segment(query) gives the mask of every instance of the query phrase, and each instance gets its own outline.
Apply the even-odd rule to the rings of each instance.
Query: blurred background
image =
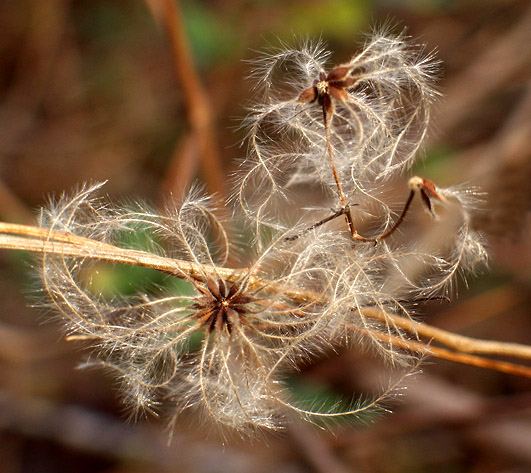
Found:
[[[334,53],[333,63],[348,59],[370,26],[392,20],[430,50],[435,49],[444,66],[439,84],[444,96],[436,106],[433,130],[423,161],[412,171],[445,186],[465,182],[490,192],[486,209],[474,224],[486,234],[491,258],[489,270],[459,286],[452,304],[430,303],[423,309],[425,322],[469,336],[531,344],[530,263],[531,139],[531,6],[526,0],[334,0],[215,0],[181,1],[181,13],[196,70],[189,70],[173,56],[180,32],[168,29],[166,0],[0,0],[0,219],[11,222],[31,224],[49,194],[58,194],[86,181],[108,181],[104,191],[114,198],[139,199],[159,205],[170,192],[180,196],[191,183],[200,178],[210,192],[230,193],[230,176],[245,151],[240,145],[244,133],[237,129],[252,94],[248,61],[267,45],[299,37],[322,38]],[[233,438],[224,444],[192,420],[179,427],[169,448],[164,423],[155,417],[128,424],[111,378],[98,371],[75,369],[85,355],[78,345],[63,341],[60,326],[24,296],[31,291],[30,256],[20,253],[0,251],[0,471],[8,473],[96,472],[115,473],[307,472],[330,473],[493,472],[522,473],[531,471],[531,384],[528,379],[439,360],[429,360],[391,413],[364,424],[340,424],[327,433],[296,422],[281,435],[267,435],[251,444]],[[376,392],[388,375],[386,367],[367,354],[348,351],[305,368],[298,378],[307,396],[340,396]],[[121,272],[111,284],[128,290],[136,282]]]

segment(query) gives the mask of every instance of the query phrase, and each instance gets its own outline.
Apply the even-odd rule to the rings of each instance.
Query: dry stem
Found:
[[[113,245],[74,235],[33,226],[13,224],[0,222],[0,248],[27,251],[44,254],[54,254],[67,257],[87,258],[150,268],[174,276],[202,280],[206,277],[221,277],[228,281],[234,281],[247,272],[246,269],[233,269],[200,264],[155,255],[147,252],[120,248]],[[519,344],[476,339],[452,333],[441,329],[372,307],[361,309],[364,316],[386,323],[391,322],[414,336],[428,338],[430,342],[418,342],[394,339],[390,342],[414,352],[429,353],[438,357],[524,376],[531,377],[531,368],[465,354],[474,354],[504,356],[531,360],[531,347]],[[261,288],[265,291],[280,292],[295,301],[306,304],[310,303],[324,302],[323,296],[311,291],[301,290],[262,279],[255,276],[249,276],[249,289]],[[437,342],[459,353],[428,345],[432,342]],[[383,337],[390,337],[384,334],[378,334]]]
[[[372,242],[376,240],[364,237],[358,234],[355,228],[353,219],[350,207],[340,181],[336,168],[330,134],[330,121],[328,117],[328,112],[323,104],[323,119],[326,136],[327,152],[328,157],[336,185],[342,209],[346,219],[349,229],[349,231],[354,239],[365,242]]]
[[[351,236],[356,240],[363,242],[371,242],[375,244],[379,243],[393,234],[403,222],[407,214],[415,194],[415,190],[411,190],[405,205],[398,219],[392,227],[376,238],[368,238],[361,235],[356,231],[350,207],[345,194],[336,168],[333,149],[331,141],[330,123],[333,116],[328,117],[328,112],[323,104],[323,120],[325,132],[325,136],[328,158],[337,189],[341,207],[340,211],[310,227],[312,229],[335,218],[340,215],[344,214],[348,225]],[[299,236],[295,236],[287,240],[294,240]]]
[[[412,340],[408,340],[373,330],[369,334],[384,342],[405,350],[418,353],[424,355],[430,355],[456,362],[498,371],[520,376],[531,378],[531,367],[508,362],[490,359],[464,353],[453,352],[443,348],[435,347],[430,344],[426,344]],[[484,341],[471,339],[474,342],[482,342]],[[359,329],[360,332],[366,332],[366,330]]]
[[[191,55],[189,45],[184,29],[179,3],[174,0],[149,0],[148,4],[153,10],[154,16],[159,10],[161,19],[167,32],[171,44],[175,67],[175,72],[184,96],[189,122],[191,126],[191,135],[185,140],[199,143],[198,151],[202,172],[207,186],[211,194],[216,194],[222,199],[225,194],[225,190],[221,178],[224,174],[217,146],[216,134],[211,109],[210,101],[202,84]],[[189,149],[185,147],[185,153],[174,152],[174,156],[179,160],[180,164],[172,164],[172,168],[190,165],[193,160]]]

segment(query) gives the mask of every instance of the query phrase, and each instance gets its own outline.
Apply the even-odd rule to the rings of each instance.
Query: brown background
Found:
[[[440,87],[445,97],[439,102],[425,159],[414,171],[445,185],[467,182],[490,191],[487,209],[474,223],[486,233],[491,257],[490,267],[466,286],[460,284],[453,304],[428,303],[423,321],[471,336],[530,344],[530,265],[531,9],[526,1],[497,0],[485,1],[312,1],[240,0],[183,2],[183,13],[198,70],[213,114],[222,172],[210,176],[196,168],[196,160],[186,160],[191,133],[182,89],[175,74],[171,48],[163,28],[152,18],[159,2],[135,0],[17,0],[0,1],[0,219],[29,224],[47,195],[71,189],[81,182],[108,180],[105,191],[114,198],[137,198],[158,204],[170,191],[179,195],[193,178],[207,179],[209,189],[231,186],[228,178],[245,149],[239,146],[243,133],[236,130],[251,94],[248,60],[268,43],[305,35],[324,38],[338,63],[353,53],[362,31],[391,17],[444,61]],[[77,346],[62,341],[60,326],[23,294],[31,291],[30,257],[2,250],[0,262],[0,471],[10,473],[271,472],[372,472],[393,473],[430,472],[523,473],[531,469],[531,396],[529,379],[431,359],[390,414],[364,425],[340,425],[325,433],[298,422],[281,435],[267,436],[251,444],[232,439],[223,446],[215,435],[207,437],[194,418],[180,427],[168,449],[163,422],[150,418],[135,425],[126,423],[113,381],[100,372],[75,369],[84,356]],[[363,353],[345,352],[305,369],[300,378],[346,396],[375,391],[388,369]]]

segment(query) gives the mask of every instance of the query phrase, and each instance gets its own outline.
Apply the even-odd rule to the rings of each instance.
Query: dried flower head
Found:
[[[408,38],[385,31],[373,33],[357,56],[327,71],[325,64],[328,53],[308,43],[298,50],[282,50],[262,59],[256,71],[264,90],[262,104],[255,107],[248,121],[250,146],[246,173],[242,176],[237,193],[244,212],[242,219],[251,229],[253,254],[246,248],[250,262],[242,268],[227,268],[234,245],[210,200],[194,189],[179,207],[172,204],[162,214],[138,205],[112,207],[94,195],[101,185],[86,186],[50,204],[42,213],[40,226],[48,230],[42,245],[41,280],[46,300],[66,321],[70,339],[88,340],[96,350],[89,363],[105,366],[120,377],[125,400],[134,412],[157,411],[161,400],[171,400],[175,420],[186,410],[198,410],[215,423],[245,435],[260,429],[279,429],[289,411],[310,419],[353,415],[374,406],[375,402],[344,409],[307,409],[295,402],[282,380],[287,370],[297,370],[301,363],[340,346],[369,347],[390,363],[410,367],[418,354],[401,350],[408,340],[403,321],[410,321],[414,305],[426,299],[446,296],[459,270],[472,270],[486,258],[480,235],[471,228],[470,216],[479,195],[472,190],[442,189],[427,179],[415,176],[409,180],[410,193],[398,219],[378,192],[395,173],[409,168],[425,138],[434,91],[432,73],[436,63],[409,42]],[[152,288],[137,288],[129,295],[104,295],[96,283],[102,260],[153,268],[167,277]],[[325,188],[334,203],[312,202],[315,207],[295,224],[286,224],[273,205],[276,196],[298,183]],[[428,232],[399,237],[416,194],[433,222]],[[359,234],[355,207],[378,216],[378,230],[372,237]],[[346,227],[331,223],[339,217],[346,218]]]
[[[353,86],[357,82],[357,78],[349,76],[350,68],[346,66],[338,66],[333,69],[327,74],[322,71],[319,74],[319,78],[314,80],[312,86],[302,91],[297,100],[301,104],[313,103],[317,101],[318,105],[322,107],[324,118],[325,120],[334,114],[334,105],[335,101],[343,103],[348,102],[348,88]]]
[[[326,71],[326,60],[329,55],[320,45],[303,44],[300,49],[282,49],[264,56],[257,65],[253,75],[259,79],[263,92],[262,105],[254,106],[248,119],[250,148],[246,163],[247,173],[242,180],[238,193],[240,202],[245,210],[261,218],[267,215],[267,209],[276,195],[282,195],[286,188],[297,183],[323,183],[344,207],[367,200],[373,204],[381,202],[373,194],[374,186],[393,175],[410,167],[425,139],[428,127],[431,103],[437,94],[433,86],[437,62],[413,45],[404,34],[393,34],[386,28],[369,36],[361,51],[347,62]]]
[[[97,350],[87,365],[99,365],[111,370],[120,378],[125,401],[136,413],[144,411],[156,412],[161,399],[171,398],[177,418],[184,409],[200,409],[214,422],[245,435],[259,428],[281,428],[287,409],[309,416],[321,414],[301,409],[292,404],[280,380],[285,368],[295,369],[300,362],[323,348],[329,322],[323,315],[327,302],[324,293],[330,294],[330,268],[315,260],[316,250],[309,245],[299,252],[287,247],[283,238],[277,238],[249,268],[230,270],[222,266],[229,246],[222,234],[215,246],[207,236],[209,229],[222,227],[209,202],[194,193],[177,209],[160,216],[140,206],[112,209],[93,195],[100,185],[82,188],[74,195],[66,195],[42,212],[41,226],[87,245],[85,259],[43,252],[41,278],[48,305],[59,311],[66,323],[70,340],[87,340]],[[128,237],[141,232],[149,234],[149,244],[142,248],[132,248],[139,262],[148,258],[150,265],[183,282],[149,291],[139,289],[131,296],[106,297],[94,290],[93,281],[101,267],[92,261],[91,252],[115,252],[128,246]],[[316,300],[311,291],[321,291],[322,300]]]

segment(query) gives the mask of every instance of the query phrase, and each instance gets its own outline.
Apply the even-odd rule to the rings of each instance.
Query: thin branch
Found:
[[[355,228],[351,210],[345,194],[336,168],[333,149],[331,139],[330,123],[333,116],[332,114],[329,120],[326,106],[322,105],[323,121],[325,132],[325,138],[328,158],[333,176],[335,181],[340,202],[342,207],[339,211],[334,213],[331,217],[311,226],[308,230],[312,229],[343,214],[344,214],[350,232],[353,238],[359,241],[373,243],[376,245],[393,234],[403,222],[407,214],[415,194],[415,190],[411,190],[408,197],[401,214],[393,226],[387,231],[375,238],[365,237],[359,234]],[[298,234],[297,236],[286,238],[286,240],[294,240],[298,238]]]
[[[204,179],[211,194],[217,194],[221,199],[226,194],[222,179],[224,175],[219,154],[213,117],[211,111],[210,99],[202,85],[200,76],[195,67],[192,57],[179,4],[177,0],[152,0],[147,2],[148,6],[152,9],[154,16],[161,20],[167,32],[171,44],[176,74],[184,97],[189,122],[192,129],[192,139],[197,139],[199,158]],[[181,160],[187,157],[183,154],[173,154]],[[172,164],[173,169],[178,165]]]
[[[198,139],[196,135],[193,131],[183,131],[183,135],[179,140],[173,151],[162,182],[162,196],[170,195],[179,196],[185,195],[198,171],[200,164],[198,146]]]
[[[331,169],[336,185],[342,209],[344,215],[351,234],[354,239],[364,242],[374,242],[375,240],[371,238],[366,238],[358,234],[355,228],[354,222],[348,201],[342,187],[335,163],[334,154],[331,139],[330,120],[328,118],[328,112],[324,104],[322,108],[326,142],[327,154]]]
[[[118,248],[116,246],[77,236],[31,226],[0,223],[0,249],[23,250],[43,254],[54,254],[65,257],[87,258],[150,268],[177,277],[184,277],[203,281],[209,277],[219,277],[233,282],[249,272],[246,268],[233,269],[168,258],[142,251]],[[531,347],[519,344],[477,339],[455,334],[441,329],[372,307],[361,308],[364,316],[386,323],[391,323],[413,335],[424,337],[461,353],[506,356],[531,360]],[[251,290],[260,288],[264,291],[283,294],[297,302],[307,304],[327,302],[324,297],[314,292],[286,286],[251,275],[248,278],[248,286]],[[478,361],[478,357],[468,357],[430,346],[429,350],[436,356],[485,367],[503,366],[503,362],[492,360]],[[524,366],[522,374],[530,372]],[[412,344],[413,351],[418,351]]]
[[[28,238],[11,235],[0,235],[0,248],[27,251],[44,254],[53,254],[67,257],[88,258],[97,260],[143,267],[160,271],[177,277],[186,275],[193,279],[204,280],[204,274],[217,274],[229,280],[234,277],[234,270],[223,268],[217,268],[207,265],[200,265],[195,263],[163,257],[141,251],[119,248],[108,244],[96,242],[91,245],[82,245],[35,238]]]
[[[373,330],[369,332],[380,340],[411,352],[415,352],[424,355],[429,355],[468,365],[485,368],[510,374],[531,378],[531,367],[526,366],[503,361],[488,359],[473,355],[453,352],[443,348],[436,347],[412,340],[408,340]],[[357,331],[366,331],[361,329]]]
[[[285,241],[294,241],[305,234],[316,228],[325,224],[346,213],[346,208],[342,208],[338,210],[333,212],[333,214],[313,224],[307,228],[299,232],[294,235],[284,238]]]
[[[446,331],[438,328],[374,308],[365,308],[362,313],[368,317],[384,322],[392,321],[396,325],[409,333],[434,340],[450,348],[464,353],[490,355],[505,356],[511,356],[520,358],[531,359],[531,346],[518,344],[485,340],[480,340]]]
[[[415,195],[415,191],[411,190],[408,197],[401,214],[398,219],[395,223],[392,228],[385,232],[383,234],[376,238],[376,242],[378,243],[392,235],[398,228],[404,220],[407,214],[410,207],[412,201]]]

